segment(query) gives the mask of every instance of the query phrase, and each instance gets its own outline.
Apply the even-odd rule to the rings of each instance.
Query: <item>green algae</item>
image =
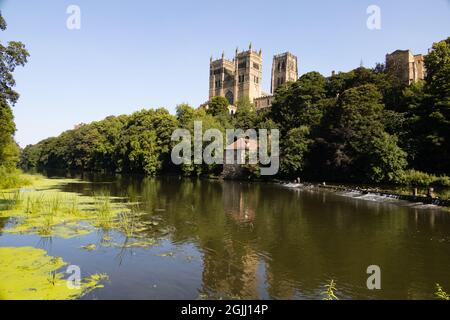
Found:
[[[120,213],[128,210],[123,203],[112,203],[110,199],[106,197],[95,197],[83,196],[76,194],[49,189],[40,191],[2,193],[0,196],[0,201],[7,203],[5,209],[0,212],[0,217],[11,218],[12,227],[4,230],[5,233],[22,234],[33,234],[45,237],[50,237],[54,236],[64,238],[71,238],[88,234],[97,228],[110,229],[117,228],[117,217]]]
[[[108,277],[103,274],[96,274],[81,280],[81,285],[74,287],[70,287],[67,280],[64,279],[64,274],[57,271],[68,264],[60,258],[48,256],[45,250],[29,247],[0,247],[0,300],[63,300],[76,299],[98,288],[103,288],[100,282]]]
[[[146,220],[148,213],[141,211],[138,203],[129,203],[113,201],[118,199],[111,197],[107,194],[88,196],[70,192],[64,192],[58,189],[61,185],[78,181],[67,179],[47,179],[41,178],[39,184],[32,189],[22,190],[16,190],[0,193],[0,204],[3,204],[0,211],[0,218],[8,218],[8,226],[1,232],[13,234],[29,234],[44,237],[58,237],[66,239],[83,236],[98,230],[106,233],[102,240],[102,246],[106,247],[147,248],[154,246],[157,242],[147,234],[164,233],[164,228],[158,227],[160,223],[158,217],[150,216],[150,221]],[[112,241],[113,239],[107,234],[112,230],[118,231],[126,237],[125,243],[120,244]]]
[[[174,253],[172,252],[167,252],[163,253],[157,254],[157,256],[162,257],[173,257],[174,255]]]
[[[88,251],[95,251],[97,248],[98,247],[94,244],[88,244],[90,245],[82,246],[81,248]]]

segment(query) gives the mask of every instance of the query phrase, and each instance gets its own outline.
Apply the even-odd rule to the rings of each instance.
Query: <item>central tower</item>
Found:
[[[288,52],[274,56],[272,68],[272,72],[271,93],[274,94],[277,88],[283,85],[288,82],[294,82],[298,80],[298,62],[296,56]]]

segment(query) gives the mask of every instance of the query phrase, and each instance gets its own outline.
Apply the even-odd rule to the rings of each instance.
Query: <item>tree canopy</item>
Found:
[[[310,72],[303,75],[295,82],[287,83],[276,90],[272,108],[256,111],[248,97],[236,102],[237,112],[233,115],[229,114],[227,98],[219,97],[212,98],[207,109],[195,109],[186,104],[179,105],[174,117],[166,109],[142,110],[128,116],[110,117],[66,132],[55,138],[49,138],[25,149],[22,154],[22,163],[27,166],[57,167],[66,169],[103,170],[118,172],[137,172],[152,175],[171,172],[186,175],[220,174],[222,167],[215,165],[183,165],[179,167],[172,165],[169,158],[171,147],[170,135],[175,128],[183,128],[193,133],[194,121],[202,121],[203,129],[216,128],[222,132],[226,129],[279,128],[281,132],[280,170],[277,177],[286,178],[304,177],[303,179],[348,182],[383,183],[398,183],[409,179],[405,178],[406,172],[414,172],[414,176],[423,178],[425,174],[413,170],[420,170],[432,174],[450,175],[450,38],[434,44],[432,50],[424,59],[428,72],[425,80],[406,86],[390,71],[380,64],[371,69],[361,67],[347,72],[342,72],[326,77],[317,72]],[[14,131],[14,126],[2,125],[2,129],[9,135]],[[1,102],[4,119],[11,119],[11,115]]]
[[[0,42],[0,166],[8,169],[15,168],[17,162],[19,157],[19,148],[14,140],[14,136],[16,129],[14,121],[13,113],[11,109],[10,104],[14,105],[17,101],[20,95],[12,89],[16,84],[13,73],[17,66],[24,66],[29,55],[24,46],[21,42],[14,41],[10,41],[6,46]],[[7,25],[0,11],[0,30],[6,30]]]

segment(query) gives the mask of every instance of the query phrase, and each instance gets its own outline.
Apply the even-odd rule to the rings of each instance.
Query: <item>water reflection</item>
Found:
[[[404,203],[395,204],[353,199],[329,193],[305,190],[289,190],[273,184],[267,184],[190,180],[175,178],[135,178],[118,176],[105,178],[89,177],[93,184],[73,184],[66,186],[67,190],[88,194],[101,191],[139,203],[139,210],[146,213],[141,219],[158,222],[158,226],[144,232],[146,240],[169,241],[173,250],[192,246],[201,260],[199,265],[176,259],[165,259],[167,270],[157,269],[151,271],[177,284],[178,292],[165,292],[168,297],[177,295],[180,287],[210,298],[274,298],[278,299],[319,298],[325,284],[332,278],[337,282],[338,294],[341,298],[384,299],[433,298],[434,284],[438,282],[445,287],[450,288],[450,215],[446,212],[409,207]],[[374,263],[382,269],[382,291],[369,291],[365,286],[367,278],[366,268]],[[197,282],[183,278],[181,274],[168,274],[169,265],[179,264],[179,270],[193,271],[182,268],[200,268],[201,279]],[[148,276],[137,264],[127,265],[127,277],[138,283]],[[124,247],[118,260],[120,264],[133,253]],[[135,289],[137,297],[148,298],[148,292]],[[144,259],[155,263],[155,255],[147,254]],[[116,284],[122,280],[113,278]],[[187,295],[181,298],[197,298]],[[120,298],[120,291],[115,293]]]

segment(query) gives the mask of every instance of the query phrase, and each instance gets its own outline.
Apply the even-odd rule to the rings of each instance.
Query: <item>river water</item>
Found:
[[[102,247],[102,231],[70,239],[45,238],[29,235],[0,234],[0,246],[30,246],[44,248],[51,255],[80,266],[84,276],[96,273],[106,273],[110,277],[104,288],[88,293],[83,299],[303,299],[322,299],[325,285],[333,279],[336,283],[336,295],[341,299],[433,299],[436,282],[450,291],[450,213],[439,208],[371,197],[367,198],[329,192],[289,188],[275,184],[194,180],[174,178],[103,177],[85,176],[86,183],[76,183],[63,186],[63,190],[89,195],[100,192],[123,198],[127,201],[139,202],[140,210],[146,213],[141,219],[158,220],[158,232],[148,232],[147,237],[156,241],[150,248]],[[380,266],[381,273],[381,290],[367,289],[367,268],[372,265]],[[118,232],[111,232],[113,238],[126,244],[126,238]],[[88,244],[97,244],[97,251],[87,251],[79,248]]]

